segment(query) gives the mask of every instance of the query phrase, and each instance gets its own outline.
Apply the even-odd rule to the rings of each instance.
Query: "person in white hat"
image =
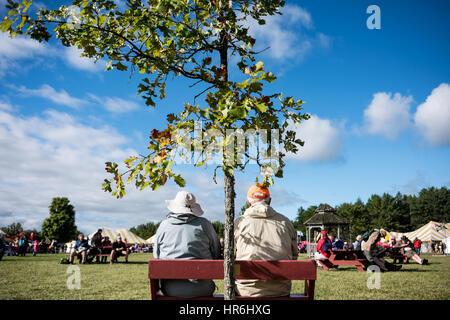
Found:
[[[155,258],[166,259],[220,259],[221,249],[219,240],[212,224],[205,218],[201,217],[204,213],[200,205],[196,202],[196,198],[192,193],[185,191],[179,191],[174,200],[166,200],[166,205],[170,212],[165,220],[161,222],[156,234],[153,254]],[[212,280],[202,279],[191,279],[187,280],[179,279],[161,280],[161,290],[164,295],[188,298],[207,296],[211,296],[215,290],[215,284]]]

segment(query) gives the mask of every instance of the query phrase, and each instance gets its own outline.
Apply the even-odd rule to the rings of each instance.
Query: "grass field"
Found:
[[[34,257],[30,254],[25,257],[12,257],[4,256],[0,264],[0,300],[15,299],[121,299],[128,300],[149,299],[149,283],[147,277],[147,262],[152,254],[131,254],[128,264],[123,263],[123,259],[117,264],[94,264],[79,265],[81,277],[81,288],[72,290],[67,289],[67,281],[71,274],[66,273],[69,265],[59,264],[59,260],[66,255],[50,255],[44,254]],[[367,280],[371,274],[359,272],[354,267],[341,267],[336,270],[324,271],[318,270],[318,277],[316,284],[315,298],[320,300],[325,299],[337,300],[342,299],[356,299],[360,300],[373,299],[401,300],[405,299],[450,300],[450,257],[429,256],[422,255],[429,259],[430,265],[422,266],[415,263],[405,264],[401,271],[380,274],[380,289],[367,289]],[[303,293],[304,281],[293,281],[292,293]],[[216,281],[217,293],[223,293],[223,281]],[[305,254],[298,259],[306,259]]]

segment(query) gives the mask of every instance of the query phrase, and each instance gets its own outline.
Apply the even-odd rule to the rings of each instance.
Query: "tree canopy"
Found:
[[[151,222],[145,224],[141,224],[135,227],[130,228],[130,231],[134,233],[140,237],[144,239],[148,239],[149,238],[155,234],[159,226],[160,222],[157,223]]]
[[[50,216],[43,221],[41,234],[47,239],[54,239],[61,243],[64,243],[77,238],[77,228],[75,224],[75,212],[74,208],[70,203],[69,199],[65,197],[55,197],[52,201],[49,207]]]

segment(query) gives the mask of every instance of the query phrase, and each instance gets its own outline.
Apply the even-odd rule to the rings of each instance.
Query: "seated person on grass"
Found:
[[[317,251],[316,251],[314,256],[318,266],[322,266],[322,265],[319,260],[323,260],[329,258],[331,254],[332,243],[330,239],[328,237],[327,233],[324,229],[320,234],[320,239],[317,244],[316,247]]]
[[[91,243],[91,247],[89,251],[89,254],[96,255],[96,263],[99,263],[99,258],[98,254],[100,254],[102,253],[101,249],[103,236],[102,235],[102,229],[98,229],[98,231],[92,236]]]
[[[110,264],[117,262],[117,258],[121,256],[125,256],[125,260],[126,264],[128,262],[128,258],[129,250],[125,242],[123,242],[121,237],[120,234],[117,238],[117,240],[113,242],[112,247],[110,258]]]
[[[405,236],[404,235],[401,239],[400,244],[400,250],[402,254],[410,259],[412,258],[414,260],[418,263],[422,265],[427,265],[429,260],[425,259],[421,259],[420,257],[414,249],[413,243]]]
[[[236,260],[297,260],[298,255],[297,242],[297,233],[292,223],[288,218],[274,210],[270,205],[271,201],[270,192],[264,185],[256,184],[249,189],[247,193],[247,203],[250,207],[245,210],[244,214],[237,218],[235,222],[235,240]],[[236,294],[241,296],[262,297],[272,297],[289,296],[291,289],[291,280],[236,280]]]
[[[111,254],[111,245],[112,247],[111,241],[110,241],[108,236],[106,236],[102,241],[102,254]],[[102,263],[107,261],[107,256],[103,256],[102,255],[101,260]]]
[[[221,255],[221,248],[220,243],[214,228],[210,221],[202,217],[203,211],[193,194],[186,191],[179,191],[174,200],[166,200],[167,207],[170,212],[165,220],[162,221],[156,233],[153,252],[155,258],[162,259],[220,259]],[[185,298],[212,296],[215,290],[215,282],[209,279],[162,279],[160,281],[162,294],[169,296],[175,296]]]
[[[82,264],[86,264],[87,250],[89,249],[89,245],[87,240],[85,239],[83,234],[79,234],[78,239],[74,247],[73,252],[70,254],[69,261],[72,265],[73,263],[74,257],[77,256],[77,257]]]

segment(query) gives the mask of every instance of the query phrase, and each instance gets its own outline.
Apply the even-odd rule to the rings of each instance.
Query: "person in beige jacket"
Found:
[[[371,265],[377,265],[381,272],[392,271],[396,271],[400,270],[402,266],[397,266],[386,261],[385,261],[383,257],[385,254],[386,249],[377,245],[381,238],[386,237],[387,233],[384,229],[374,229],[370,235],[367,241],[363,243],[361,247],[366,258]]]
[[[274,210],[270,205],[271,200],[269,190],[259,185],[255,185],[250,188],[247,194],[247,203],[249,207],[242,216],[238,217],[235,222],[235,240],[236,260],[297,260],[298,253],[297,244],[297,233],[292,223],[288,218]],[[287,280],[236,280],[236,294],[242,296],[265,297],[289,296],[291,287],[291,281]]]

